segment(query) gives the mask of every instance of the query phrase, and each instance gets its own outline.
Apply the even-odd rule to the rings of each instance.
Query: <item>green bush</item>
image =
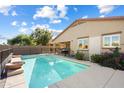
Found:
[[[116,47],[113,52],[113,57],[120,57],[120,54],[119,49],[120,48]]]
[[[91,61],[97,63],[99,63],[103,61],[104,57],[102,55],[98,54],[93,54],[91,57]]]
[[[82,53],[77,52],[75,55],[75,58],[79,60],[83,60],[84,56],[84,54]]]
[[[120,64],[124,66],[124,60],[121,60]]]
[[[121,70],[124,70],[124,60],[121,60],[120,64],[121,66]]]

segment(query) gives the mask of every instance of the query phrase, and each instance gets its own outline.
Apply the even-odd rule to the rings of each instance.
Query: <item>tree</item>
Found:
[[[36,43],[36,45],[41,45],[39,44],[46,45],[52,37],[51,33],[46,29],[44,29],[36,28],[35,30],[31,35],[31,36]]]
[[[23,46],[28,45],[32,45],[32,40],[30,36],[23,34],[21,34],[13,38],[8,40],[7,43],[11,45],[18,45]]]
[[[41,45],[46,45],[52,37],[51,33],[46,29],[42,29],[39,28],[35,29],[34,33],[33,31],[31,35],[22,34],[18,35],[17,36],[13,38],[8,40],[7,43],[11,45],[18,45],[22,46],[29,45],[38,45],[43,44]]]

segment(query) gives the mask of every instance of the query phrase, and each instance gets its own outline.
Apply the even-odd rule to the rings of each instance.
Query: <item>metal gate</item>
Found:
[[[9,62],[10,62],[10,61],[12,57],[12,48],[8,48],[10,49],[7,49],[0,51],[0,79],[5,77],[6,75],[5,64]]]

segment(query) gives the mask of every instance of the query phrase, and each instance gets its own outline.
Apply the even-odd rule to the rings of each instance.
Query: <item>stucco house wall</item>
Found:
[[[78,38],[88,37],[89,39],[89,50],[88,50],[90,54],[100,53],[104,51],[108,51],[108,49],[104,49],[102,46],[102,35],[105,34],[116,33],[120,33],[121,37],[120,36],[121,51],[123,51],[124,53],[124,18],[121,20],[99,20],[89,21],[85,21],[81,24],[79,24],[73,27],[71,27],[68,29],[54,40],[53,39],[53,43],[63,42],[70,41],[71,43],[70,48],[75,52],[77,52],[78,46]]]

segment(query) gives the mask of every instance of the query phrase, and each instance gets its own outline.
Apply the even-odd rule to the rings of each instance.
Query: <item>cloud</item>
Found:
[[[104,15],[99,16],[102,18],[103,18],[106,16]]]
[[[17,26],[17,21],[14,21],[10,24],[13,26]]]
[[[27,26],[27,23],[25,21],[21,22],[14,21],[10,24],[13,26],[17,26],[20,27]]]
[[[78,12],[77,11],[79,10],[75,7],[74,6],[74,11]]]
[[[51,28],[47,29],[52,33],[52,37],[53,39],[59,34],[64,30],[62,30],[50,29]]]
[[[7,38],[5,37],[1,35],[0,34],[0,39],[4,40],[5,39]]]
[[[58,30],[49,28],[48,30],[53,33],[58,33],[62,32],[62,30]]]
[[[67,7],[64,5],[57,5],[57,10],[60,12],[59,17],[62,18],[66,17],[67,13],[68,7]]]
[[[61,23],[61,20],[52,20],[50,23],[56,24]]]
[[[21,27],[18,31],[25,34],[26,33],[30,30],[27,28]]]
[[[44,7],[37,10],[35,15],[33,17],[34,19],[39,18],[50,18],[51,19],[55,17],[56,15],[54,10],[52,10],[54,9],[48,6],[44,6]]]
[[[6,16],[9,15],[9,11],[11,10],[11,5],[5,5],[7,6],[3,5],[1,6],[0,4],[0,13],[1,13]]]
[[[89,17],[86,15],[87,16],[83,16],[82,19],[85,19]]]
[[[63,31],[64,30],[59,30],[51,29],[52,37],[53,39]]]
[[[17,16],[18,14],[17,15],[16,11],[14,11],[10,14],[13,16]]]
[[[59,5],[55,6],[45,6],[41,8],[39,8],[33,16],[33,19],[42,18],[47,18],[51,20],[49,21],[54,20],[56,19],[57,20],[61,18],[66,19],[68,19],[67,14],[68,7],[64,5]]]
[[[26,26],[27,24],[24,20],[21,24],[21,26]]]
[[[38,24],[34,25],[30,28],[34,31],[36,28],[44,29],[48,29],[49,27],[49,25],[47,24],[42,24],[44,25]]]
[[[2,45],[7,44],[7,40],[6,39],[2,40],[4,39],[0,39],[0,44]]]
[[[115,9],[115,6],[113,5],[100,5],[96,7],[99,9],[99,13],[102,14],[107,14],[111,12]]]

